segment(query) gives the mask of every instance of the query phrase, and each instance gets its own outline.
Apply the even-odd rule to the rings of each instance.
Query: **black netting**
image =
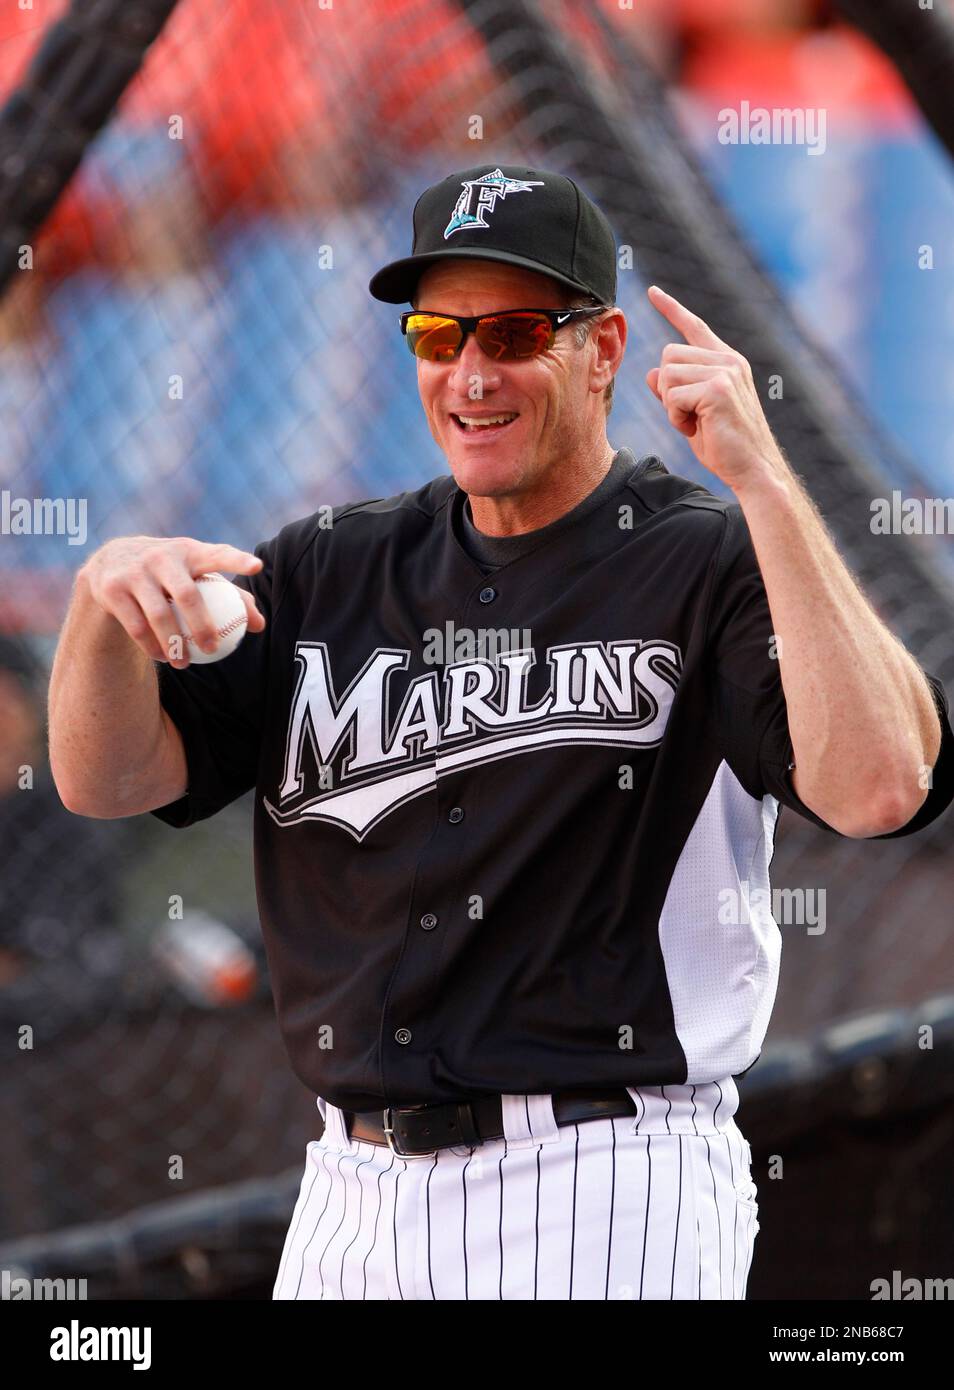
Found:
[[[2,535],[0,696],[7,711],[0,820],[5,856],[0,917],[1,1153],[0,1239],[29,1236],[294,1166],[319,1120],[280,1048],[258,934],[250,861],[250,806],[245,802],[181,836],[152,821],[88,822],[62,810],[44,763],[43,677],[77,565],[116,534],[187,534],[249,547],[316,507],[411,489],[444,470],[416,398],[413,364],[396,329],[397,310],[368,297],[370,273],[409,247],[410,210],[422,187],[487,155],[576,175],[607,212],[634,265],[621,267],[619,301],[631,321],[631,351],[618,381],[609,437],[715,489],[642,380],[668,335],[644,294],[654,280],[669,288],[750,359],[772,426],[874,604],[926,667],[949,683],[954,677],[950,537],[872,534],[869,503],[896,487],[923,496],[918,468],[885,436],[746,247],[687,143],[664,86],[615,6],[554,0],[334,0],[181,0],[40,234],[0,305],[0,485],[10,496],[82,501],[82,536]],[[954,961],[948,940],[949,816],[915,839],[884,843],[836,840],[785,813],[772,878],[824,901],[824,931],[785,925],[781,986],[769,1038],[813,1038],[831,1021],[856,1011],[905,1006],[954,987]],[[157,949],[175,897],[198,935],[225,927],[258,974],[244,999],[227,1007],[196,1002]],[[91,122],[65,100],[44,126],[72,149]],[[21,252],[29,210],[8,215],[5,245]],[[136,66],[118,40],[100,56],[118,75]],[[21,138],[31,101],[22,91],[11,110]],[[765,398],[770,376],[784,381],[783,400]]]

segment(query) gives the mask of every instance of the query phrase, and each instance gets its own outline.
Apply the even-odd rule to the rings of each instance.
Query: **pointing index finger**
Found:
[[[228,544],[208,547],[212,553],[202,556],[203,562],[214,568],[220,568],[234,574],[255,574],[263,567],[263,562],[259,557]]]
[[[653,305],[686,340],[691,345],[710,348],[725,348],[729,347],[714,332],[703,319],[691,311],[673,296],[655,285],[648,287],[647,293]]]

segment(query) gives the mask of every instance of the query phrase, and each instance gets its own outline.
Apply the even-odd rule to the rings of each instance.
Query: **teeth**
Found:
[[[479,428],[499,424],[504,424],[516,418],[516,413],[508,413],[493,417],[468,417],[461,415],[457,417],[465,428]]]

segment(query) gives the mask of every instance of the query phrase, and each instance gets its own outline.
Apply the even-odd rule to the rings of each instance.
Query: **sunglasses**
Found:
[[[487,314],[477,317],[465,317],[422,311],[407,311],[401,315],[401,328],[412,354],[419,359],[432,362],[450,362],[458,356],[469,333],[473,333],[481,349],[494,360],[519,360],[537,356],[552,347],[557,330],[573,322],[601,313],[608,305],[571,310],[520,309]]]

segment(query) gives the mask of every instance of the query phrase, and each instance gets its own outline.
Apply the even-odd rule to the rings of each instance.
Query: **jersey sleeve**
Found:
[[[272,622],[273,566],[276,540],[260,543],[253,552],[263,560],[263,567],[256,575],[235,577],[236,586],[251,592],[267,623],[264,633],[247,633],[233,653],[218,662],[191,666],[181,670],[157,661],[160,702],[182,736],[188,771],[188,787],[185,796],[150,813],[174,828],[182,828],[211,816],[256,785],[268,673],[268,653]]]
[[[798,796],[790,780],[795,764],[776,642],[766,591],[742,508],[734,505],[727,508],[727,525],[714,579],[707,630],[707,650],[716,724],[724,758],[744,788],[754,797],[770,796],[833,835],[841,833],[814,813]],[[954,800],[954,743],[945,688],[935,676],[925,673],[940,718],[942,742],[925,802],[911,820],[894,831],[870,839],[894,838],[914,833],[931,823]]]

